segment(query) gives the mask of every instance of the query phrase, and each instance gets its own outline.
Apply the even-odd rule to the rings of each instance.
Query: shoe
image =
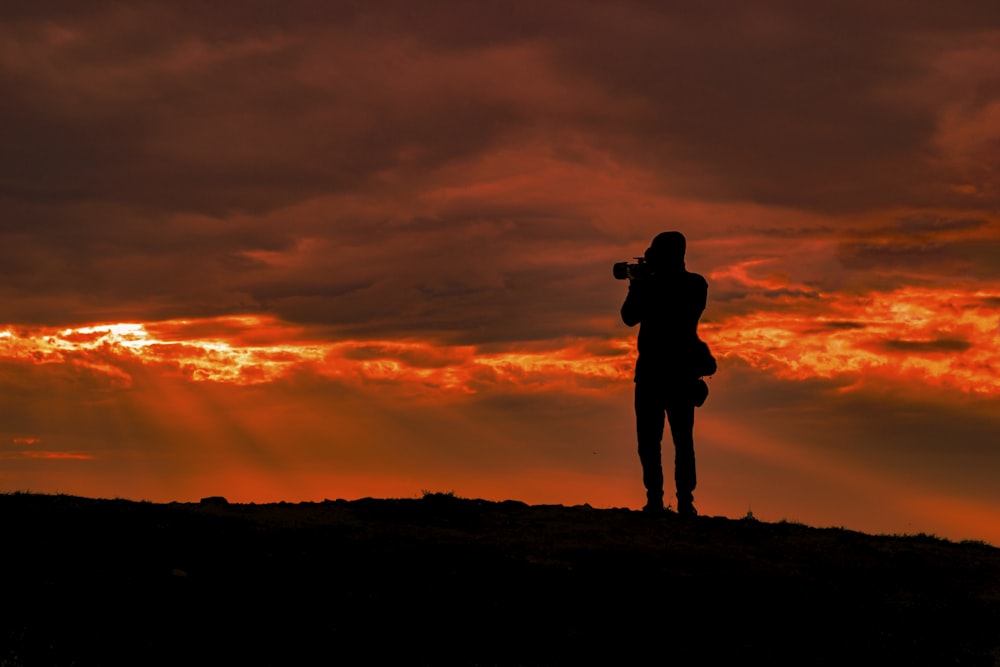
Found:
[[[689,503],[679,504],[677,512],[679,516],[684,517],[697,517],[698,513],[693,504]]]

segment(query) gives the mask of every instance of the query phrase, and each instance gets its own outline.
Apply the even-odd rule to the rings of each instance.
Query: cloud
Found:
[[[6,78],[15,94],[6,111],[8,150],[21,158],[4,179],[10,195],[36,200],[108,198],[163,210],[265,210],[323,194],[374,188],[386,179],[400,181],[540,135],[571,155],[572,140],[655,170],[658,182],[680,194],[826,210],[855,210],[904,197],[919,205],[963,200],[941,194],[931,148],[960,132],[938,130],[947,109],[965,101],[946,83],[970,78],[990,51],[971,52],[966,42],[996,22],[970,3],[947,14],[900,4],[907,16],[856,5],[834,13],[789,2],[753,9],[710,3],[693,12],[636,2],[608,7],[562,7],[515,3],[508,16],[463,11],[451,2],[430,3],[418,14],[392,3],[351,9],[292,2],[280,19],[254,3],[219,13],[191,3],[145,3],[127,8],[94,2],[87,13],[53,6],[42,16],[24,12],[6,30]],[[939,40],[916,40],[916,36],[936,31]]]
[[[909,351],[925,353],[944,353],[963,352],[973,347],[973,343],[962,339],[942,338],[932,340],[924,341],[903,340],[895,339],[883,341],[883,345],[890,350],[904,352]]]
[[[264,312],[339,336],[432,336],[463,344],[595,334],[612,326],[620,290],[606,276],[608,263],[630,256],[666,225],[689,231],[692,266],[709,274],[751,259],[779,258],[789,279],[761,295],[761,285],[712,283],[722,313],[845,286],[852,272],[876,273],[884,288],[904,280],[886,272],[992,271],[983,243],[995,243],[995,223],[983,214],[992,200],[939,193],[950,161],[934,162],[932,147],[943,143],[966,155],[947,109],[988,108],[990,39],[965,40],[991,23],[971,5],[945,16],[929,7],[907,8],[905,22],[880,9],[859,6],[833,12],[783,3],[753,10],[711,4],[684,13],[644,3],[572,9],[524,4],[495,17],[434,1],[417,14],[396,4],[352,8],[292,2],[279,18],[252,2],[223,12],[192,3],[145,2],[127,8],[111,3],[17,11],[0,34],[5,88],[12,92],[0,114],[5,160],[0,161],[3,219],[0,265],[10,320],[51,324],[135,319],[156,320]],[[883,209],[900,218],[897,230],[843,237],[857,221],[844,213]],[[824,38],[837,25],[852,25],[850,43]],[[973,84],[985,98],[967,98]],[[914,38],[934,30],[938,40]]]
[[[989,2],[848,2],[822,7],[781,0],[761,7],[709,1],[680,8],[637,0],[611,5],[515,2],[497,6],[439,0],[358,4],[289,0],[278,13],[264,3],[46,2],[5,7],[0,37],[0,298],[3,309],[0,380],[10,437],[42,437],[48,452],[91,452],[105,473],[89,472],[93,488],[163,489],[166,497],[218,482],[234,489],[322,493],[325,483],[420,486],[408,467],[444,484],[475,468],[479,486],[500,491],[514,477],[537,491],[561,468],[594,488],[604,466],[632,484],[631,453],[593,458],[619,435],[611,420],[628,422],[633,332],[617,319],[626,284],[612,279],[610,265],[640,254],[656,232],[679,228],[689,237],[688,266],[711,282],[703,331],[724,362],[709,402],[721,411],[714,432],[732,452],[744,418],[760,451],[738,454],[763,474],[783,465],[767,448],[769,429],[840,471],[826,480],[833,489],[878,460],[882,445],[851,419],[886,437],[889,464],[898,465],[903,437],[938,446],[906,420],[923,393],[933,397],[924,430],[945,442],[950,422],[970,441],[996,427],[980,410],[996,395],[995,309],[1000,280],[996,160],[1000,18]],[[36,480],[74,480],[70,467],[92,461],[16,460]],[[870,501],[881,480],[897,490],[891,466],[865,477]],[[814,464],[794,458],[811,483],[823,476]],[[881,420],[851,395],[892,412]],[[842,467],[833,453],[841,442],[853,443]],[[914,466],[939,464],[940,449]],[[957,458],[982,454],[971,444]]]
[[[824,322],[822,326],[832,329],[864,329],[866,325],[858,322],[844,321],[833,321],[829,322]]]
[[[980,218],[952,218],[938,214],[926,212],[922,212],[901,216],[899,220],[899,228],[905,233],[940,232],[946,232],[960,230],[978,229],[988,224],[987,220]]]

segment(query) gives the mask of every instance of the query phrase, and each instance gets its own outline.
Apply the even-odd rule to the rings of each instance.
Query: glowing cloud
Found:
[[[131,381],[128,367],[133,364],[160,368],[164,373],[179,374],[192,381],[250,385],[272,382],[301,369],[347,382],[381,382],[474,393],[488,386],[516,386],[520,389],[580,386],[620,380],[630,372],[632,360],[629,341],[615,341],[595,355],[585,341],[570,341],[558,349],[478,354],[472,346],[439,346],[429,342],[388,340],[323,342],[295,340],[298,328],[283,325],[273,318],[245,315],[194,322],[187,320],[144,324],[134,323],[102,324],[54,331],[40,330],[6,335],[0,342],[1,357],[38,364],[64,363],[91,369],[126,387]],[[152,331],[176,331],[188,327],[226,332],[225,336],[170,340],[157,339]],[[251,330],[263,327],[273,332],[287,329],[287,341],[250,344],[239,342]]]
[[[251,385],[273,382],[301,370],[349,384],[378,382],[421,390],[431,388],[459,394],[471,394],[503,387],[525,391],[560,389],[585,390],[630,380],[634,358],[631,334],[609,341],[563,340],[542,348],[485,353],[474,346],[441,345],[428,341],[400,340],[321,341],[304,339],[302,329],[265,316],[245,315],[197,320],[104,324],[56,330],[6,331],[0,339],[0,356],[37,364],[63,363],[89,369],[126,388],[131,382],[130,366],[137,364],[194,381]],[[984,292],[965,293],[946,289],[908,288],[883,293],[819,295],[820,304],[809,308],[762,310],[703,325],[703,334],[720,358],[740,358],[756,369],[789,379],[845,377],[854,380],[927,383],[985,395],[1000,395],[1000,356],[996,344],[996,315],[990,305],[995,294]],[[735,267],[730,273],[747,281],[743,267]],[[257,330],[268,331],[261,342],[251,342]]]
[[[828,378],[852,376],[892,381],[927,383],[985,395],[1000,395],[1000,351],[997,346],[996,311],[989,305],[995,294],[982,292],[967,293],[941,289],[905,288],[886,293],[822,295],[822,316],[804,314],[801,310],[760,312],[732,319],[710,327],[709,339],[723,355],[739,357],[754,367],[787,379]]]

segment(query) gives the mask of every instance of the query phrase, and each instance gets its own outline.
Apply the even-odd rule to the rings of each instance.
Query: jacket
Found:
[[[696,350],[698,321],[706,306],[708,283],[702,275],[686,271],[683,266],[670,269],[658,269],[649,276],[630,281],[628,294],[621,308],[622,321],[629,326],[640,325],[637,345],[639,354],[636,366],[635,380],[680,380],[698,377],[694,370]]]

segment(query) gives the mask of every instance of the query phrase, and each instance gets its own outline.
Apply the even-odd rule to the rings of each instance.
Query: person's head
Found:
[[[683,266],[686,249],[686,240],[682,233],[675,231],[667,231],[659,234],[654,238],[650,246],[645,253],[645,258],[648,263],[664,266],[679,265]]]

